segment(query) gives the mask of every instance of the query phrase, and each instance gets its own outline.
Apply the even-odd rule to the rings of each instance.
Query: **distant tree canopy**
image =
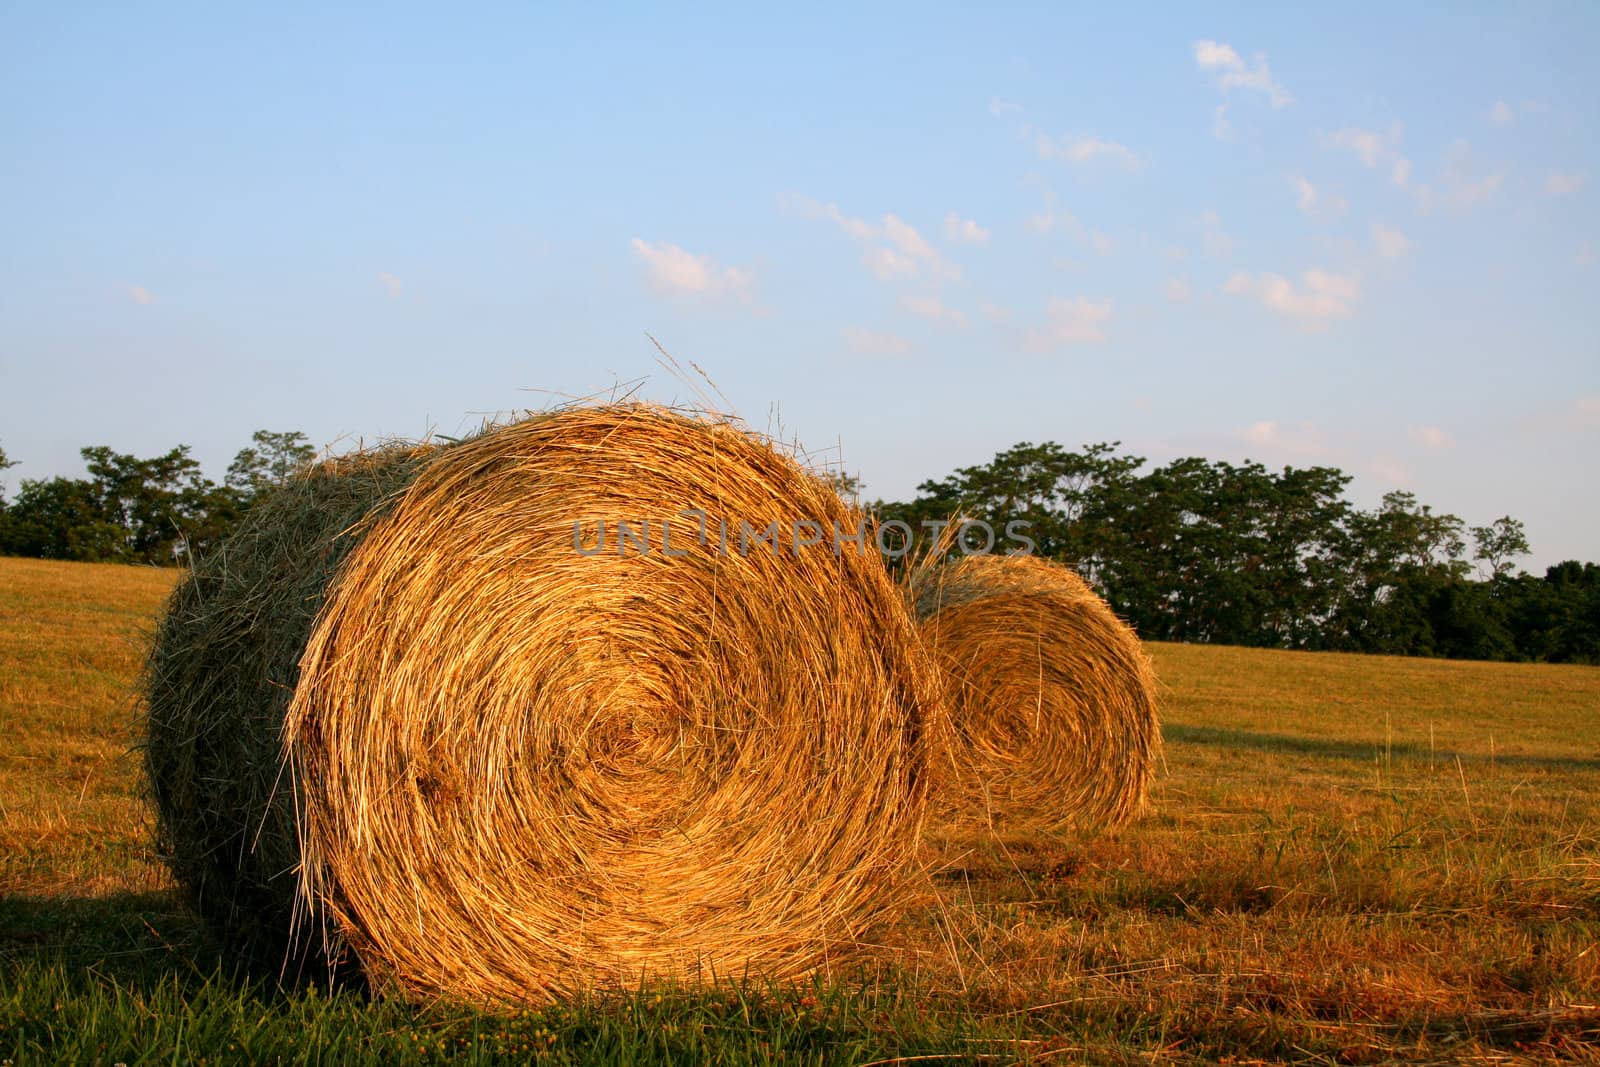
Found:
[[[914,500],[870,505],[884,519],[900,519],[919,529],[922,520],[983,519],[999,530],[1012,520],[1025,519],[1037,552],[1075,567],[1101,590],[1115,610],[1149,639],[1454,657],[1600,663],[1600,565],[1567,561],[1534,576],[1516,571],[1514,560],[1530,551],[1524,527],[1510,515],[1471,529],[1454,515],[1435,512],[1409,492],[1391,492],[1371,512],[1355,508],[1344,496],[1351,476],[1329,466],[1281,469],[1184,457],[1154,468],[1113,441],[1070,451],[1055,443],[1023,443],[979,464],[922,483]],[[175,565],[206,551],[230,531],[253,500],[313,460],[314,450],[302,433],[259,430],[235,456],[220,485],[205,478],[186,445],[147,459],[96,446],[82,449],[87,478],[22,479],[9,503],[0,482],[0,552],[45,558]],[[839,473],[828,476],[841,494],[858,495],[860,478]],[[0,449],[0,471],[17,465]]]
[[[1000,526],[1013,519],[1028,519],[1038,552],[1076,567],[1141,634],[1150,639],[1492,659],[1528,659],[1600,663],[1600,575],[1593,564],[1562,563],[1540,578],[1514,572],[1514,559],[1530,551],[1522,523],[1508,516],[1469,531],[1457,516],[1435,512],[1409,492],[1390,492],[1375,511],[1360,511],[1344,498],[1351,477],[1336,468],[1317,466],[1271,471],[1256,462],[1239,465],[1190,457],[1147,469],[1145,459],[1120,453],[1118,443],[1090,444],[1075,453],[1050,442],[1020,444],[981,464],[921,484],[913,501],[874,504],[881,517],[917,523],[961,516]]]
[[[253,446],[237,453],[226,483],[220,486],[204,477],[188,446],[180,445],[160,456],[142,459],[101,446],[81,448],[88,478],[22,479],[16,498],[7,503],[0,496],[0,550],[8,554],[67,560],[174,564],[206,550],[228,532],[254,497],[312,459],[314,452],[301,433],[256,432]]]

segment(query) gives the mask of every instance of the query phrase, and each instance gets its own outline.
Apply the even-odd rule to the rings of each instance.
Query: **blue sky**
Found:
[[[96,443],[145,456],[187,442],[216,478],[255,428],[304,430],[318,445],[471,429],[481,418],[639,380],[647,399],[693,402],[695,390],[662,369],[646,333],[708,373],[737,412],[864,476],[868,496],[892,497],[1022,440],[1113,441],[1158,463],[1182,455],[1345,468],[1363,506],[1398,487],[1478,525],[1508,513],[1527,522],[1536,567],[1564,558],[1600,559],[1600,332],[1597,195],[1600,8],[1591,4],[1146,7],[1053,5],[946,8],[924,4],[715,9],[360,6],[10,5],[0,20],[0,446],[20,464],[5,479],[82,473],[77,448]]]

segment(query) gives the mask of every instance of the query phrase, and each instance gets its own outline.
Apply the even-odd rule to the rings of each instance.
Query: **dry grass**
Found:
[[[181,592],[152,669],[151,771],[180,880],[217,901],[222,930],[256,918],[285,931],[296,866],[313,944],[342,941],[383,989],[478,1002],[537,1000],[579,987],[755,973],[785,979],[848,956],[863,934],[897,914],[909,890],[923,810],[926,724],[937,698],[913,628],[877,555],[819,546],[740,546],[742,528],[852,525],[844,505],[788,457],[731,425],[634,404],[543,414],[416,457],[303,482]],[[716,533],[698,541],[686,508],[727,525],[733,547],[723,554]],[[650,550],[617,551],[617,522],[649,530]],[[598,522],[609,524],[608,551],[578,552],[574,523],[592,539]],[[347,536],[335,537],[378,498],[386,503]],[[673,557],[662,553],[662,519],[672,520]]]
[[[129,681],[141,662],[157,617],[153,608],[172,586],[172,570],[0,558],[0,720],[5,726],[5,744],[0,746],[0,893],[84,893],[165,884],[165,874],[145,848],[147,817],[140,795],[138,767],[126,750],[135,713]]]
[[[1159,750],[1155,678],[1138,639],[1080,577],[1062,565],[1034,557],[989,556],[935,557],[909,569],[906,584],[925,645],[936,662],[945,691],[936,795],[945,821],[972,821],[996,831],[1098,829],[1120,826],[1141,811]]]
[[[1600,669],[1450,662],[1157,644],[1148,646],[1163,684],[1164,759],[1151,791],[1152,815],[1099,839],[972,835],[965,863],[939,877],[939,900],[895,925],[878,957],[888,992],[864,994],[866,1025],[908,1002],[931,1020],[970,1019],[1009,1029],[1019,1039],[993,1062],[1595,1062],[1600,1023]],[[72,990],[40,992],[45,1002],[89,997],[146,970],[185,974],[186,962],[163,947],[192,926],[153,859],[133,767],[119,762],[131,742],[127,710],[139,655],[127,637],[153,624],[171,575],[150,570],[0,559],[0,709],[10,733],[0,763],[6,806],[0,922],[0,1002],[8,983],[46,981],[40,965],[70,942],[93,968],[71,972]],[[313,1012],[302,997],[245,1001],[235,1035],[206,1047],[183,1032],[184,1057],[227,1058],[228,1040],[289,1038]],[[339,1016],[340,1032],[405,1028],[378,1004],[360,1018]],[[152,998],[119,1010],[149,1033]],[[212,985],[205,1003],[238,1002],[238,993]]]

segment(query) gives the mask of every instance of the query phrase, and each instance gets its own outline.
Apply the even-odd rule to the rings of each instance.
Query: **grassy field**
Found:
[[[856,968],[791,990],[750,981],[708,991],[645,990],[508,1015],[370,1001],[356,993],[277,988],[270,975],[238,975],[206,940],[151,854],[131,735],[132,683],[172,573],[147,569],[0,559],[0,987],[0,1062],[112,1063],[281,1061],[820,1062],[1315,1062],[1600,1060],[1600,668],[1459,663],[1178,646],[1152,648],[1164,687],[1165,763],[1148,817],[1115,837],[1089,841],[1034,839],[1000,829],[981,839],[942,838],[930,847],[936,892]]]

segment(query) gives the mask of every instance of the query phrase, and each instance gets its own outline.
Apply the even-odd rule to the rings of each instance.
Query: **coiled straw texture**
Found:
[[[740,975],[795,976],[849,950],[866,929],[895,915],[910,884],[926,794],[926,734],[939,694],[897,591],[876,554],[849,546],[742,543],[744,528],[792,530],[798,520],[849,530],[855,515],[790,459],[735,427],[647,406],[579,408],[532,418],[439,450],[388,507],[366,524],[330,586],[305,646],[282,732],[297,808],[301,914],[315,932],[347,943],[374,984],[413,996],[518,1002],[609,983]]]
[[[945,558],[910,569],[906,587],[924,642],[942,680],[945,697],[934,761],[938,814],[945,823],[977,822],[994,829],[1096,830],[1122,825],[1142,809],[1160,744],[1154,674],[1136,636],[1075,572],[1047,560],[1024,556],[977,555]]]

